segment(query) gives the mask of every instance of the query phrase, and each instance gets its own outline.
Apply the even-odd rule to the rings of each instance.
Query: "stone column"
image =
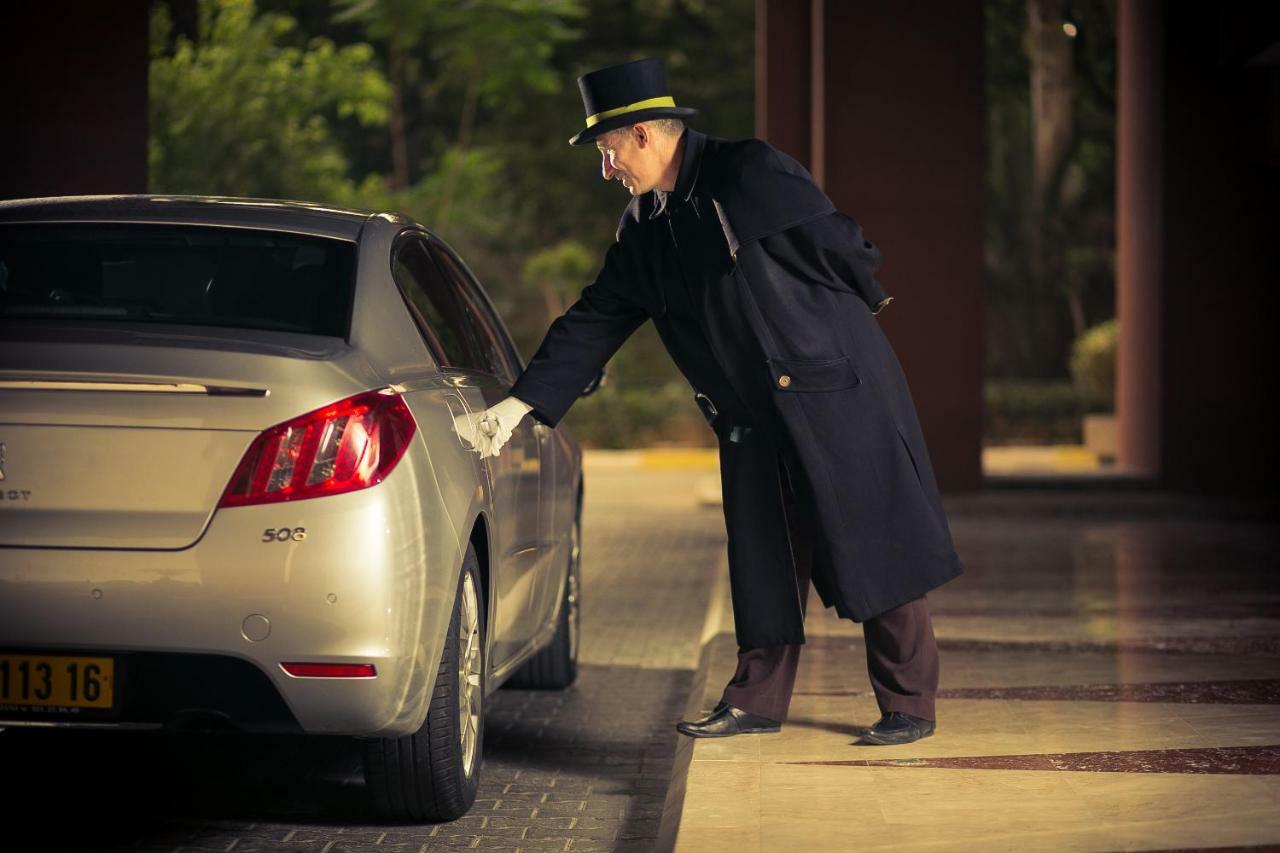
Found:
[[[910,3],[833,0],[826,2],[823,23],[824,187],[839,209],[856,218],[883,251],[884,263],[878,277],[895,300],[878,317],[906,373],[940,486],[946,491],[982,488],[981,458],[986,301],[984,256],[986,148],[983,5],[979,0],[918,0]]]
[[[1116,396],[1118,466],[1135,473],[1153,476],[1159,475],[1162,443],[1163,275],[1163,86],[1160,0],[1128,0],[1117,5],[1117,146],[1116,205],[1117,239],[1116,281],[1119,330]]]

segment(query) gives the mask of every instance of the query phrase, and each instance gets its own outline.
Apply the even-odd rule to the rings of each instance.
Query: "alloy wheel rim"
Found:
[[[572,528],[570,564],[567,580],[568,592],[567,598],[569,642],[569,659],[576,662],[578,655],[579,631],[579,621],[580,617],[579,604],[580,542],[580,525],[576,520]]]
[[[481,666],[480,621],[478,597],[472,574],[468,572],[464,576],[463,582],[461,616],[459,627],[459,644],[460,652],[458,672],[459,725],[464,776],[470,777],[474,769],[481,711]]]

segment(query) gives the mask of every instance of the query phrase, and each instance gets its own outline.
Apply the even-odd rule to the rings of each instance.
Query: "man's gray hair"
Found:
[[[685,127],[685,123],[679,118],[670,117],[651,120],[650,123],[656,127],[662,132],[673,136],[677,136],[682,132]]]
[[[642,122],[653,126],[661,133],[672,136],[679,136],[685,127],[684,121],[678,118],[667,117],[663,118],[652,119]],[[628,129],[634,125],[625,125],[602,134],[597,141],[609,139],[615,134]]]

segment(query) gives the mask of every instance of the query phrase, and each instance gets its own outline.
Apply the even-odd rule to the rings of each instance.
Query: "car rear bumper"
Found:
[[[199,541],[183,550],[0,548],[0,652],[109,655],[118,662],[117,706],[110,714],[82,711],[57,714],[0,707],[0,725],[145,726],[230,725],[243,730],[398,736],[418,729],[424,717],[453,601],[460,556],[456,536],[441,507],[428,504],[410,453],[383,483],[358,492],[308,500],[217,510]],[[373,663],[375,678],[298,678],[280,668],[282,662]],[[304,529],[304,537],[264,541],[266,529]]]
[[[304,731],[273,683],[254,662],[227,656],[162,652],[124,652],[111,655],[115,662],[114,679],[118,697],[113,709],[81,709],[72,714],[64,710],[34,708],[17,710],[0,709],[0,726],[15,726],[97,728],[237,729],[267,732],[296,733]]]

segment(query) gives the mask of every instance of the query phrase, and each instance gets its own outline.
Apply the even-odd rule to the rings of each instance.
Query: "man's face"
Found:
[[[635,196],[651,191],[661,178],[662,170],[653,141],[653,135],[649,129],[637,125],[613,130],[596,139],[596,145],[602,156],[602,177],[606,180],[617,179]]]

